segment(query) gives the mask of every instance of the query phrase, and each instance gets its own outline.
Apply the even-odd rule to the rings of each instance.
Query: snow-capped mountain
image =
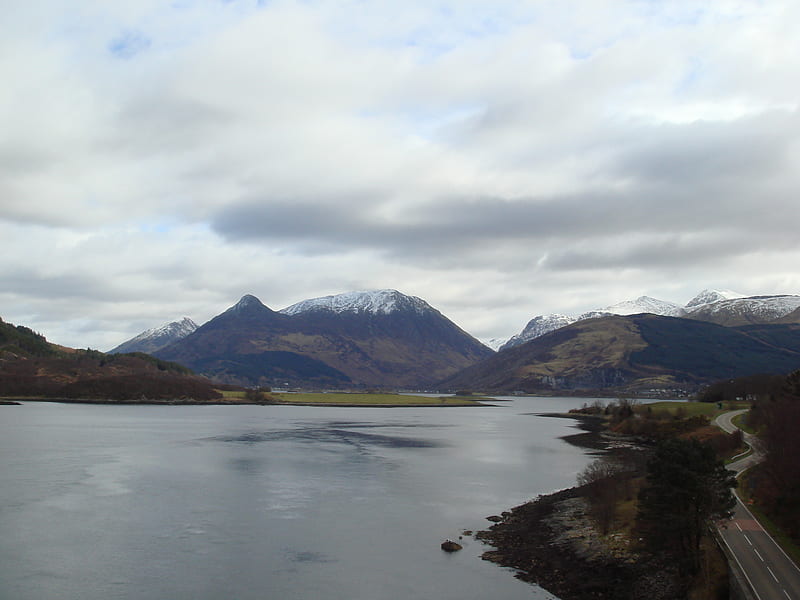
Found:
[[[479,341],[492,350],[497,351],[507,342],[507,338],[490,338],[488,339],[480,338]]]
[[[333,388],[352,387],[424,388],[457,371],[491,355],[492,351],[422,300],[390,289],[364,292],[353,292],[303,301],[277,312],[270,309],[254,296],[246,295],[234,305],[199,328],[191,335],[157,352],[155,356],[183,364],[217,381],[245,385],[291,385]]]
[[[686,310],[690,310],[705,305],[726,300],[745,298],[745,295],[729,290],[725,290],[705,289],[697,295],[685,305]]]
[[[599,312],[604,313],[618,315],[629,315],[645,313],[654,314],[662,316],[679,316],[685,313],[684,308],[675,303],[661,300],[647,296],[641,296],[635,300],[623,301],[600,310]]]
[[[800,307],[800,296],[787,295],[746,297],[742,294],[729,290],[705,289],[689,301],[685,306],[647,296],[641,296],[635,300],[624,301],[607,307],[583,313],[577,316],[559,314],[545,315],[534,317],[519,334],[515,335],[499,348],[502,350],[516,346],[578,321],[610,315],[629,315],[647,313],[662,316],[683,317],[712,322],[724,325],[735,326],[753,323],[767,323],[783,317]]]
[[[525,328],[518,334],[513,336],[498,348],[502,350],[518,345],[546,334],[576,322],[580,318],[561,314],[552,314],[550,315],[542,315],[535,317],[529,321]]]
[[[629,315],[647,313],[663,316],[682,316],[686,311],[678,304],[646,296],[641,296],[634,300],[625,301],[603,308],[586,312],[576,316],[560,314],[541,315],[533,318],[520,333],[512,337],[499,348],[502,350],[516,346],[581,320],[612,315]]]
[[[781,295],[779,296],[762,296],[744,297],[722,300],[692,308],[687,316],[693,319],[713,322],[721,325],[732,326],[761,323],[768,323],[784,317],[800,307],[800,295]]]
[[[385,315],[400,311],[413,311],[421,314],[430,311],[436,311],[428,303],[417,297],[405,295],[393,289],[382,289],[384,290],[356,291],[304,300],[278,311],[288,315],[295,315],[307,312],[318,311],[325,311],[335,313],[358,313],[381,314]]]
[[[180,320],[168,323],[159,327],[149,329],[134,337],[126,341],[109,351],[109,353],[117,353],[140,352],[151,353],[165,347],[170,344],[187,336],[195,331],[199,327],[190,317],[185,317]]]

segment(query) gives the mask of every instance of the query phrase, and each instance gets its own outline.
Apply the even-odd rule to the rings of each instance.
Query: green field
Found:
[[[723,408],[719,409],[716,403],[706,402],[689,402],[657,402],[637,405],[635,409],[638,412],[643,412],[649,409],[654,413],[665,412],[674,415],[681,414],[687,417],[699,415],[704,415],[712,419],[722,413],[742,408],[749,408],[748,402],[727,402],[723,403]]]

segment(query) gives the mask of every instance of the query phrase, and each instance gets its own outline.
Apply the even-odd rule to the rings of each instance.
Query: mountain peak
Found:
[[[226,312],[238,312],[265,309],[269,310],[256,296],[249,294],[245,294],[241,299]]]
[[[642,313],[647,313],[665,316],[678,316],[681,312],[681,307],[674,303],[657,299],[649,296],[641,296],[634,300],[624,301],[597,311],[619,315],[628,315]]]
[[[144,352],[148,353],[153,352],[189,335],[195,331],[198,327],[196,323],[188,317],[183,317],[182,319],[165,324],[161,326],[149,329],[130,339],[109,351],[109,353]]]
[[[725,300],[737,299],[746,297],[745,295],[729,290],[704,289],[685,305],[687,309],[689,309]]]
[[[412,296],[408,296],[394,289],[383,289],[379,290],[357,291],[304,300],[279,311],[285,314],[292,315],[313,311],[323,311],[337,313],[366,313],[387,315],[396,312],[407,310],[422,313],[434,310],[422,299]]]

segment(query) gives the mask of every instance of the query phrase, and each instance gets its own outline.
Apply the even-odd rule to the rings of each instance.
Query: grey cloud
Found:
[[[707,185],[708,181],[737,180],[766,176],[781,172],[786,168],[791,146],[800,130],[797,113],[774,112],[731,122],[697,122],[686,124],[669,124],[634,129],[630,132],[636,136],[625,150],[616,168],[617,173],[632,176],[654,183],[666,183],[680,185]]]
[[[688,239],[681,236],[655,237],[649,240],[626,243],[624,236],[615,243],[607,244],[600,247],[575,249],[568,248],[557,250],[549,254],[543,266],[548,269],[557,270],[587,270],[631,268],[644,269],[655,269],[681,266],[688,267],[710,264],[720,265],[727,260],[746,253],[752,249],[739,244],[731,243],[730,239],[710,234],[706,237]]]
[[[248,202],[222,210],[212,224],[215,231],[230,241],[251,241],[295,247],[308,254],[371,250],[390,258],[411,262],[424,257],[428,266],[481,265],[494,261],[512,268],[523,268],[547,251],[551,255],[545,266],[551,269],[603,268],[623,266],[662,266],[714,260],[759,249],[784,247],[794,237],[796,217],[800,219],[800,211],[786,194],[762,198],[763,188],[757,180],[749,187],[661,186],[654,181],[632,186],[622,192],[598,191],[544,198],[450,197],[431,201],[402,216],[388,220],[380,217],[379,204],[360,199],[352,203],[339,199]],[[633,247],[627,236],[640,240]]]
[[[116,291],[112,283],[104,277],[100,277],[96,274],[87,275],[78,273],[50,275],[27,271],[20,270],[1,274],[4,288],[16,295],[24,295],[39,298],[82,299],[114,301],[123,299],[124,295]]]

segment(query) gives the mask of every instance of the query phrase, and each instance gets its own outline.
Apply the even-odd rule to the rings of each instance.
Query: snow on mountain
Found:
[[[660,300],[647,296],[641,296],[635,300],[623,301],[600,310],[599,312],[617,315],[630,315],[643,313],[647,313],[665,316],[679,316],[684,313],[684,308],[675,303]]]
[[[189,335],[199,327],[193,320],[188,317],[184,317],[183,319],[165,324],[161,326],[147,330],[121,344],[108,352],[112,353],[143,352],[153,352]]]
[[[530,320],[524,329],[518,334],[513,336],[498,349],[503,350],[526,342],[561,328],[575,322],[578,318],[571,316],[559,314],[537,316]]]
[[[413,311],[421,314],[430,311],[437,312],[423,300],[417,297],[405,295],[395,290],[389,289],[382,290],[356,291],[304,300],[278,311],[288,315],[294,315],[311,311],[324,311],[336,313],[352,313],[389,314],[400,311]]]
[[[689,305],[696,307],[704,306],[709,302],[714,302],[720,299],[733,298],[742,298],[740,294],[727,290],[704,290],[693,299],[686,308],[676,303],[662,300],[647,296],[641,296],[633,300],[624,301],[599,309],[588,311],[576,316],[556,314],[538,316],[532,319],[521,332],[508,340],[500,349],[506,349],[523,343],[578,321],[612,315],[619,315],[623,316],[644,313],[676,317],[686,316]]]
[[[725,290],[705,289],[686,304],[685,308],[690,311],[701,306],[727,300],[745,298],[746,296],[730,290]]]
[[[777,296],[763,296],[745,297],[723,300],[698,307],[691,313],[693,315],[702,311],[706,315],[715,315],[723,313],[747,316],[749,321],[767,322],[781,318],[800,307],[800,296],[794,295],[781,295]]]
[[[508,341],[506,338],[492,338],[488,339],[480,338],[479,341],[489,348],[495,351],[499,351],[504,344]]]

